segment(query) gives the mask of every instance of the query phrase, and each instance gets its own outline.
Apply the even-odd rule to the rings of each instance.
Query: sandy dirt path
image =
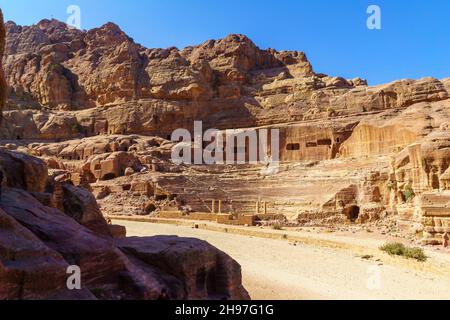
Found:
[[[207,241],[232,257],[242,266],[243,282],[253,299],[292,299],[296,300],[313,299],[450,299],[450,276],[409,267],[408,264],[391,263],[385,261],[365,260],[349,250],[343,250],[302,244],[295,246],[287,241],[260,238],[195,229],[181,226],[122,221],[115,221],[115,223],[126,226],[128,236],[176,235],[182,237],[193,237]]]

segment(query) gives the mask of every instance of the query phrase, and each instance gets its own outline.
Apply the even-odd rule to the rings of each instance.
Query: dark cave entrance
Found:
[[[360,211],[360,207],[356,206],[353,206],[348,209],[348,215],[347,215],[350,221],[354,223],[359,217]]]

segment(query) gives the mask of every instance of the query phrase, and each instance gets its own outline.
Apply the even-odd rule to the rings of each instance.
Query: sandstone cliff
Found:
[[[3,189],[0,205],[0,299],[157,299],[164,290],[171,299],[249,299],[248,295],[241,283],[240,266],[225,254],[203,241],[173,237],[135,238],[113,238],[106,222],[99,210],[96,202],[90,193],[69,183],[62,183],[63,193],[58,193],[57,181],[48,176],[45,163],[36,159],[19,153],[0,150],[0,166],[5,171],[8,187]],[[82,273],[82,290],[69,291],[67,287],[67,268],[72,265],[80,266]]]
[[[210,40],[200,45],[179,50],[175,48],[161,49],[147,49],[137,44],[112,23],[86,32],[68,28],[65,24],[55,20],[44,20],[33,26],[19,26],[10,21],[6,25],[7,40],[6,45],[5,70],[9,84],[8,110],[15,110],[7,113],[8,121],[2,132],[5,138],[26,138],[63,139],[109,133],[128,133],[157,134],[165,137],[178,127],[191,127],[194,120],[204,120],[205,126],[222,128],[246,126],[303,119],[305,114],[312,116],[326,115],[329,101],[337,94],[365,84],[362,79],[348,80],[315,74],[304,53],[260,49],[249,39],[242,35],[232,35],[220,40]]]
[[[1,60],[0,62],[0,112],[4,110],[5,105],[5,101],[7,96],[7,86],[3,71],[3,65]],[[3,15],[1,11],[0,9],[0,56],[3,61],[3,57],[5,48],[5,41],[6,33],[4,24],[3,19]]]
[[[450,114],[449,79],[424,78],[419,80],[406,79],[371,87],[362,79],[346,79],[315,73],[304,52],[261,50],[244,35],[232,35],[187,48],[149,49],[137,44],[113,23],[88,31],[73,30],[57,20],[44,20],[33,26],[19,26],[12,22],[6,24],[6,56],[2,59],[10,88],[0,136],[12,140],[3,143],[6,148],[42,158],[47,164],[55,181],[83,186],[93,192],[105,214],[124,215],[156,215],[172,218],[222,219],[225,223],[251,224],[250,216],[261,224],[273,219],[293,224],[310,224],[363,223],[394,215],[403,226],[425,234],[425,243],[438,243],[441,236],[450,230],[449,197],[448,118]],[[280,129],[280,171],[268,175],[259,166],[175,166],[169,159],[172,145],[168,140],[174,128],[192,129],[194,120],[202,120],[204,129],[257,129],[263,127]],[[101,225],[91,223],[98,215],[98,210],[91,198],[83,207],[83,215],[76,210],[66,210],[67,214],[88,228],[102,229]],[[86,198],[81,193],[55,205],[62,211]],[[25,186],[33,182],[12,179],[17,187]],[[67,186],[54,193],[61,195],[71,192]]]
[[[192,129],[193,120],[203,120],[205,128],[229,129],[331,118],[403,108],[422,101],[438,101],[449,97],[445,84],[435,79],[404,80],[369,88],[366,82],[359,78],[350,80],[315,73],[304,52],[262,50],[244,35],[231,35],[219,40],[210,40],[200,45],[185,48],[149,49],[137,44],[112,22],[88,31],[75,30],[56,20],[43,20],[34,26],[19,26],[12,22],[6,24],[6,55],[3,60],[9,85],[7,120],[0,132],[4,138],[68,139],[103,134],[137,134],[167,136],[176,128]]]
[[[70,181],[49,176],[46,163],[42,160],[2,148],[0,152],[0,168],[4,174],[0,204],[0,300],[25,299],[104,299],[108,300],[139,299],[159,299],[164,292],[165,298],[176,299],[249,299],[248,294],[242,286],[240,266],[225,254],[203,241],[173,237],[131,238],[113,238],[113,227],[107,224],[94,197],[85,189],[74,186]],[[42,91],[35,91],[44,102],[57,103],[79,101],[73,94],[70,75],[55,65],[55,70],[43,74]],[[49,39],[44,34],[24,34],[28,45],[40,47],[41,42],[68,39],[56,30]],[[82,290],[69,290],[67,283],[69,266],[80,267]],[[22,44],[8,39],[8,55],[13,51],[27,55]],[[6,90],[2,69],[0,68],[0,102],[2,109]],[[3,53],[4,33],[2,16],[0,10],[0,52]],[[20,69],[20,62],[18,58],[11,67]],[[57,93],[49,90],[60,90],[62,87],[69,91]],[[67,100],[66,92],[70,95],[72,100]],[[11,89],[17,94],[15,86]],[[51,50],[57,57],[58,52]]]

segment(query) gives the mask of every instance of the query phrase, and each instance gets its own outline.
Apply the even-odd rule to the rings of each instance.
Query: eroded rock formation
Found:
[[[0,299],[157,299],[165,290],[171,299],[219,299],[224,298],[247,299],[248,295],[241,283],[240,266],[226,255],[205,242],[194,239],[183,239],[175,237],[138,238],[120,239],[113,238],[107,224],[100,211],[95,200],[89,192],[68,183],[62,185],[63,191],[61,195],[62,210],[57,206],[53,207],[52,195],[58,190],[53,186],[58,183],[46,175],[41,177],[48,190],[37,190],[34,185],[17,185],[16,180],[8,180],[8,187],[3,190],[0,208]],[[70,291],[67,287],[67,268],[71,265],[78,265],[82,272],[83,291]],[[8,163],[16,161],[14,152],[0,150],[3,171],[8,172],[10,167]],[[23,166],[21,170],[14,169],[18,182],[35,173],[35,167]],[[21,160],[28,162],[35,161],[30,156],[21,155]],[[46,171],[45,163],[39,162],[42,171]]]
[[[0,56],[2,61],[0,61],[0,112],[4,110],[6,98],[7,96],[7,86],[3,71],[3,62],[2,64],[5,48],[5,40],[6,34],[5,27],[3,21],[3,15],[0,9]]]
[[[194,120],[204,120],[206,127],[228,128],[232,122],[235,128],[321,116],[327,113],[326,103],[330,103],[335,95],[367,84],[361,79],[348,80],[315,74],[304,53],[269,50],[261,50],[247,37],[240,35],[231,35],[223,39],[208,41],[198,46],[182,49],[147,49],[137,44],[112,23],[86,32],[75,30],[56,20],[44,20],[35,25],[22,27],[10,22],[6,23],[7,41],[6,45],[5,70],[9,83],[8,120],[2,131],[4,138],[18,138],[65,139],[102,134],[121,134],[128,133],[168,135],[176,128],[191,126]],[[281,107],[287,112],[278,112]]]
[[[161,217],[219,221],[232,224],[264,223],[273,220],[299,225],[322,225],[371,222],[389,216],[395,216],[400,226],[421,238],[424,234],[424,243],[437,243],[448,230],[449,146],[448,119],[450,115],[450,79],[399,80],[385,85],[370,86],[362,79],[346,79],[315,73],[304,53],[260,49],[244,35],[232,35],[187,48],[149,49],[137,44],[113,23],[88,31],[73,30],[57,20],[44,20],[33,26],[19,26],[10,21],[6,25],[6,56],[3,60],[10,89],[0,134],[5,140],[4,147],[11,150],[39,157],[46,162],[55,181],[52,199],[35,192],[41,203],[49,203],[87,227],[98,231],[105,227],[91,224],[99,215],[92,197],[81,211],[64,209],[88,198],[74,191],[72,184],[91,189],[105,215],[157,215]],[[280,166],[275,170],[253,165],[228,166],[216,164],[211,166],[175,165],[170,159],[173,144],[169,140],[174,129],[184,128],[192,131],[195,120],[203,121],[203,128],[253,130],[262,129],[280,129]],[[19,187],[34,185],[34,181],[11,179]]]
[[[56,171],[50,176],[44,161],[21,152],[7,151],[15,147],[7,144],[0,152],[0,167],[4,174],[0,204],[0,300],[13,299],[159,299],[164,292],[165,299],[249,299],[248,292],[242,287],[240,266],[232,259],[204,241],[171,237],[137,238],[123,238],[123,231],[107,224],[94,197],[87,189],[76,187],[72,183],[70,174]],[[80,33],[73,30],[59,30],[61,24],[53,22],[43,22],[33,30],[8,24],[8,41],[7,72],[11,83],[12,96],[27,102],[34,101],[52,106],[72,106],[89,100],[76,84],[75,75],[59,64],[69,52],[67,46],[55,42],[71,39],[71,47],[84,46],[76,40]],[[78,266],[81,271],[82,290],[69,290],[67,283],[69,266]],[[99,30],[87,35],[108,44],[119,35],[119,31],[107,30]],[[114,157],[108,157],[113,166],[135,166],[129,154],[118,152]],[[0,104],[2,108],[6,91],[2,69],[0,64]],[[4,33],[2,17],[0,12],[0,52],[3,53]],[[127,141],[121,141],[110,148],[128,148]],[[66,167],[62,162],[46,160],[54,166]],[[16,74],[19,78],[12,76],[11,70],[19,73],[25,70],[34,74]],[[23,79],[29,91],[17,85]],[[73,150],[70,157],[78,154]],[[123,47],[118,51],[131,49]]]

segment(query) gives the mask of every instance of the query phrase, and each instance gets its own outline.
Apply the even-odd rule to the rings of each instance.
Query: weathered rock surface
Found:
[[[16,152],[0,152],[0,165],[4,172],[7,183],[12,187],[25,189],[31,192],[44,192],[47,182],[47,169],[43,160],[36,158],[32,158],[27,156],[22,153]]]
[[[235,261],[205,242],[193,239],[182,239],[175,237],[138,238],[114,240],[91,194],[66,183],[63,187],[63,206],[66,212],[44,205],[25,188],[21,189],[9,187],[3,191],[0,208],[0,299],[158,299],[164,289],[171,299],[219,299],[223,298],[242,299],[249,298],[241,283],[240,267]],[[66,284],[68,276],[66,272],[69,265],[80,266],[82,278],[82,291],[68,291]],[[31,157],[23,155],[26,161],[33,161]],[[25,169],[25,175],[33,173]],[[10,152],[0,151],[2,155]]]
[[[36,168],[34,163],[24,164],[19,155],[25,153],[41,157],[51,170],[50,183],[40,185],[30,178],[9,177],[11,186],[30,189],[42,205],[58,209],[92,231],[108,236],[114,228],[99,220],[100,210],[109,215],[157,215],[170,218],[221,219],[226,223],[250,224],[249,215],[262,224],[271,219],[297,225],[368,223],[390,214],[398,218],[400,224],[425,232],[425,243],[436,243],[448,230],[449,148],[448,119],[450,115],[449,79],[402,80],[371,87],[362,79],[347,79],[315,73],[304,53],[260,49],[244,35],[232,35],[187,48],[147,49],[136,43],[112,23],[87,31],[73,30],[57,20],[44,20],[33,26],[18,26],[10,21],[6,25],[6,55],[3,60],[10,89],[0,136],[15,141],[5,141],[4,148],[17,151],[0,160],[19,172]],[[176,166],[169,160],[173,144],[168,141],[173,130],[180,128],[191,130],[195,120],[203,120],[203,128],[232,129],[275,128],[280,130],[280,167],[275,171],[257,166]],[[162,265],[144,265],[162,247],[130,239],[115,241],[125,252],[134,269],[152,273]],[[213,267],[198,268],[194,265],[172,276],[192,277],[191,268],[202,279],[208,279]],[[99,208],[93,198],[72,185],[82,186],[92,191],[99,203]],[[191,295],[205,297],[209,279],[205,284]],[[198,254],[203,262],[210,261],[215,254],[203,251]],[[119,229],[113,234],[124,235]],[[181,287],[169,279],[175,288]],[[177,246],[167,252],[176,252]]]
[[[6,55],[4,59],[5,70],[9,84],[8,112],[4,116],[8,118],[2,129],[3,136],[9,138],[67,139],[82,136],[109,133],[131,133],[167,135],[178,127],[191,127],[193,120],[203,120],[208,127],[228,128],[232,122],[235,127],[241,127],[300,119],[318,108],[318,116],[324,115],[332,98],[367,83],[359,79],[348,80],[315,74],[304,53],[269,50],[261,50],[247,37],[240,35],[232,35],[220,40],[210,40],[200,45],[179,50],[175,48],[163,49],[147,49],[137,44],[112,23],[86,32],[75,30],[56,20],[44,20],[33,26],[19,26],[10,21],[6,25]],[[278,112],[281,107],[287,112]]]
[[[7,96],[7,86],[3,70],[3,57],[5,49],[5,43],[6,33],[4,24],[3,19],[3,15],[0,9],[0,55],[1,59],[0,64],[0,112],[4,110],[6,98]]]
[[[163,238],[123,239],[117,244],[92,195],[86,190],[74,187],[63,173],[55,179],[48,177],[46,162],[19,152],[13,152],[1,149],[0,154],[0,165],[6,179],[0,201],[0,300],[11,299],[158,299],[164,291],[170,299],[249,299],[248,295],[241,283],[240,267],[236,262],[207,243],[195,239]],[[52,85],[38,92],[40,99],[53,103],[67,103],[65,91],[44,91],[48,89],[55,90],[68,89],[64,80],[58,79],[59,71],[54,74],[43,74],[45,83]],[[72,265],[80,267],[82,279],[82,289],[70,291],[67,286],[67,268]],[[44,34],[23,33],[24,42],[31,47],[43,40],[54,41],[65,37],[56,31],[49,39]],[[10,49],[20,53],[25,48],[22,44],[9,40]],[[0,99],[6,88],[0,83]],[[0,44],[4,40],[0,28]],[[58,162],[47,161],[58,167]],[[0,67],[0,80],[4,79]],[[191,259],[178,259],[182,255]],[[54,58],[59,59],[56,51]]]
[[[99,234],[107,235],[111,235],[107,224],[93,195],[86,189],[74,187],[70,184],[64,184],[62,187],[64,193],[63,200],[63,212],[65,213],[87,228]]]
[[[210,250],[211,246],[206,242],[193,239],[180,239],[170,236],[161,236],[148,239],[144,238],[133,238],[121,239],[116,241],[117,245],[125,252],[160,270],[164,270],[177,278],[185,279],[189,279],[185,286],[186,295],[195,299],[215,298],[220,298],[233,296],[240,299],[246,299],[239,285],[236,287],[240,280],[240,268],[222,252]]]
[[[33,26],[19,26],[10,21],[6,25],[6,55],[3,60],[9,85],[8,103],[0,133],[5,138],[65,140],[104,134],[135,134],[159,136],[166,138],[177,128],[192,129],[194,120],[202,120],[204,128],[230,129],[303,121],[324,120],[356,115],[371,115],[382,111],[403,109],[418,103],[445,100],[448,96],[448,81],[429,78],[418,80],[403,80],[370,88],[362,79],[349,80],[315,73],[304,53],[260,49],[244,35],[230,35],[220,40],[211,40],[199,45],[179,50],[175,48],[161,49],[147,49],[137,44],[113,23],[88,31],[75,30],[56,20],[44,20]],[[375,140],[384,133],[361,127],[361,134]],[[394,130],[391,135],[404,135]],[[352,154],[352,150],[344,150],[345,154]],[[405,137],[407,143],[412,137]]]

